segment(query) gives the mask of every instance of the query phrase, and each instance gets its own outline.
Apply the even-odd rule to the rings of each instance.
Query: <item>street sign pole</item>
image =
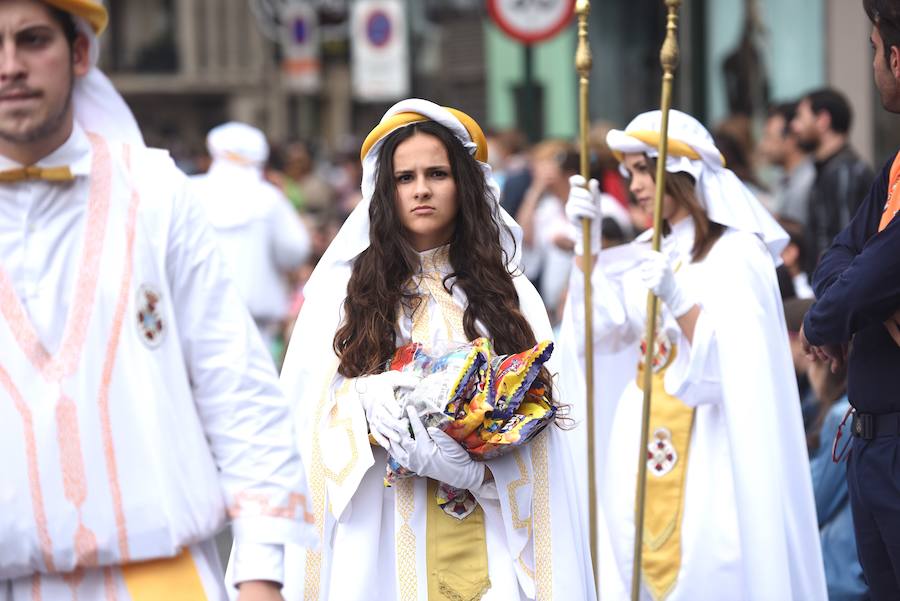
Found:
[[[488,0],[487,7],[491,18],[504,33],[523,44],[524,69],[522,86],[517,89],[517,105],[521,110],[517,117],[519,123],[531,143],[538,141],[542,134],[542,89],[535,79],[534,64],[534,44],[547,40],[555,36],[569,24],[574,16],[575,0]]]

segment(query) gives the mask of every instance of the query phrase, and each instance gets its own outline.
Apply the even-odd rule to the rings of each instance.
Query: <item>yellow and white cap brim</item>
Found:
[[[691,174],[695,180],[698,199],[705,209],[709,219],[724,226],[758,235],[765,243],[776,264],[780,264],[780,253],[789,240],[787,234],[755,196],[725,164],[725,160],[707,129],[693,117],[677,110],[670,110],[668,126],[668,152],[665,171],[672,173],[683,172]],[[657,110],[638,115],[624,130],[611,130],[607,136],[607,144],[620,160],[626,153],[643,153],[651,157],[657,157],[661,125],[661,112]]]
[[[379,143],[395,130],[417,122],[434,121],[446,127],[456,136],[478,161],[486,164],[488,157],[488,148],[486,138],[479,124],[467,114],[457,109],[440,106],[424,99],[407,99],[396,104],[387,111],[379,123],[367,136],[362,145],[360,152],[360,158],[364,163],[367,156],[381,146]]]
[[[108,13],[104,5],[98,0],[43,0],[44,2],[61,10],[83,19],[90,25],[93,32],[97,35],[101,34],[105,29],[108,23],[109,18]]]
[[[688,114],[672,109],[669,114],[668,131],[668,155],[672,157],[681,157],[693,161],[702,161],[708,168],[721,168],[725,166],[724,158],[716,146],[708,130],[698,121]],[[640,152],[652,157],[657,157],[661,128],[661,112],[657,110],[643,113],[634,118],[624,130],[611,130],[607,136],[607,143],[616,157],[621,161],[624,154]]]

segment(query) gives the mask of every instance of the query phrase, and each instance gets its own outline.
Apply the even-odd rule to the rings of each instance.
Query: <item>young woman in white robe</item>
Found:
[[[774,267],[787,236],[723,162],[707,130],[691,116],[674,110],[670,114],[666,188],[662,210],[665,230],[660,252],[651,251],[649,231],[630,244],[598,253],[593,272],[593,350],[597,366],[595,393],[600,522],[599,531],[601,598],[623,598],[631,588],[638,460],[648,461],[647,494],[642,559],[642,598],[660,600],[820,600],[826,597],[800,409]],[[606,140],[619,157],[637,203],[652,213],[661,113],[655,111],[637,116],[624,131],[612,130]],[[640,389],[648,289],[661,298],[655,358],[649,447],[639,454],[643,393]],[[584,357],[584,280],[579,269],[572,272],[563,336],[564,355]],[[566,211],[575,224],[586,216],[599,226],[601,216],[596,194],[574,185]],[[565,373],[567,399],[584,398],[578,373]]]
[[[296,406],[296,425],[313,498],[314,519],[323,543],[318,550],[289,549],[285,599],[327,600],[514,599],[587,599],[595,597],[587,540],[577,507],[570,451],[560,429],[553,424],[527,445],[498,459],[478,464],[454,441],[438,430],[422,431],[414,418],[415,441],[408,434],[409,420],[394,410],[396,390],[408,383],[395,372],[381,373],[396,348],[412,341],[431,346],[489,336],[498,352],[517,352],[552,336],[545,309],[533,287],[518,273],[517,226],[497,205],[498,192],[486,163],[486,144],[479,126],[463,113],[414,98],[394,105],[363,144],[363,199],[323,257],[306,288],[306,298],[288,350],[281,381]],[[461,521],[446,515],[436,503],[434,488],[439,481],[471,492],[479,508]],[[383,486],[388,447],[397,461],[420,475]],[[544,377],[555,371],[552,360]]]

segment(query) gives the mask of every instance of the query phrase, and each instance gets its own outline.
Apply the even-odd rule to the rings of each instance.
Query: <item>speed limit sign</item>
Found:
[[[574,13],[575,0],[488,0],[488,11],[495,22],[508,36],[527,44],[532,44],[546,40],[556,35],[568,24]]]

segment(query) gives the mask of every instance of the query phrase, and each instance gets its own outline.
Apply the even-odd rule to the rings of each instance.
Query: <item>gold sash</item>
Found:
[[[429,479],[426,498],[426,554],[428,599],[432,601],[478,601],[490,587],[484,518],[483,509],[478,505],[470,515],[461,520],[451,517],[436,503],[437,482]],[[460,341],[465,339],[463,324],[463,309],[456,304],[443,286],[442,276],[438,270],[439,262],[448,260],[446,249],[439,249],[422,267],[427,271],[421,275],[420,290],[424,289],[412,319],[413,323],[411,337],[414,342],[428,343],[430,339],[430,318],[428,304],[429,297],[433,297],[439,309],[449,334]],[[412,486],[397,490],[397,494],[413,494]]]
[[[121,567],[121,573],[131,601],[158,601],[164,599],[168,601],[206,601],[206,597],[196,565],[189,550],[185,548],[180,554],[173,558],[153,560],[144,562],[127,564]]]
[[[647,452],[648,463],[642,559],[642,572],[644,580],[654,599],[658,601],[665,598],[675,586],[681,565],[681,523],[683,515],[685,482],[694,414],[693,409],[665,391],[664,376],[675,357],[677,349],[673,346],[661,366],[655,370],[652,379],[652,401],[650,417],[650,437]],[[637,384],[642,390],[643,380],[643,363],[638,368]]]
[[[433,500],[437,492],[438,481],[428,479],[426,507],[426,563],[428,571],[428,599],[434,601],[440,600],[459,601],[478,601],[491,586],[488,573],[484,510],[478,505],[470,515],[461,520],[452,517],[442,510]]]

